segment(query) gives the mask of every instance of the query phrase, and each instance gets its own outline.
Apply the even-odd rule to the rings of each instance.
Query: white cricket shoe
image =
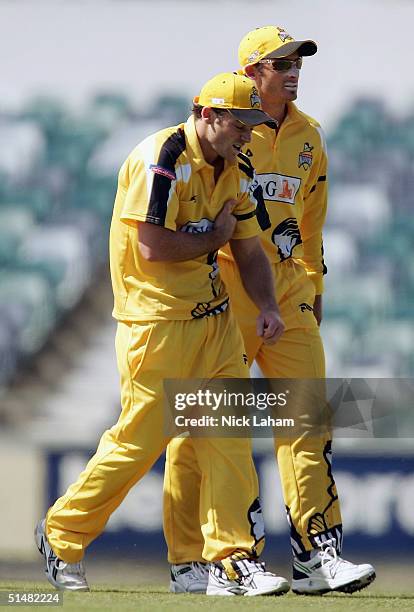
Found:
[[[220,562],[210,563],[209,578],[207,589],[207,595],[230,596],[249,596],[272,595],[282,595],[289,591],[290,586],[288,582],[285,578],[279,577],[270,572],[265,570],[265,564],[251,559],[231,559],[231,565],[236,576],[233,580],[229,578],[222,563]]]
[[[45,520],[41,520],[37,525],[34,534],[37,547],[39,551],[43,556],[45,561],[45,573],[48,580],[54,587],[60,590],[83,591],[89,591],[89,587],[86,580],[85,571],[82,562],[71,564],[65,562],[58,558],[50,546],[45,533]]]
[[[206,563],[194,562],[190,562],[185,564],[172,564],[170,570],[171,575],[170,586],[170,592],[175,593],[182,593],[205,594],[207,589],[209,574],[208,566]]]
[[[374,580],[376,576],[374,568],[369,564],[356,565],[343,559],[338,555],[334,546],[328,545],[319,551],[308,561],[304,562],[294,559],[293,566],[293,570],[292,591],[297,594],[318,595],[333,591],[338,591],[346,593],[352,593],[360,590],[366,587]]]

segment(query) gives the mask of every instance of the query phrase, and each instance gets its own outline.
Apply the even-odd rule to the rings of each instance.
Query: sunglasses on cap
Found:
[[[261,60],[257,63],[262,63],[271,64],[273,70],[277,72],[284,72],[290,70],[294,65],[297,69],[301,69],[303,61],[303,57],[298,57],[297,59],[291,60],[283,58],[270,58]]]

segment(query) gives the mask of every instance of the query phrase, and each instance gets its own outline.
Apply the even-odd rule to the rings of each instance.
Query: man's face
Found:
[[[251,140],[251,133],[253,128],[244,124],[238,120],[228,112],[216,114],[212,109],[208,134],[208,140],[211,147],[215,153],[231,163],[234,162],[241,148]]]
[[[284,71],[275,70],[272,63],[268,62],[263,62],[255,66],[254,77],[262,100],[267,103],[280,104],[295,100],[297,97],[299,75],[300,69],[293,63],[288,70]],[[296,60],[301,56],[296,52],[282,59],[292,60]]]

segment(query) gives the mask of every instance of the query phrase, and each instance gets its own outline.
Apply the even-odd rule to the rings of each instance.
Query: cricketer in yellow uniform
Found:
[[[59,559],[71,565],[81,560],[89,543],[100,534],[111,514],[122,501],[132,486],[150,469],[169,441],[164,430],[164,378],[200,378],[245,377],[249,375],[240,332],[228,308],[228,296],[218,270],[215,251],[185,260],[159,261],[143,257],[141,230],[151,224],[176,232],[204,235],[206,240],[212,236],[225,202],[236,201],[233,211],[236,221],[232,239],[243,241],[257,236],[260,230],[256,215],[256,200],[253,194],[250,162],[238,150],[250,137],[251,126],[247,126],[248,138],[239,136],[237,129],[246,134],[246,125],[235,120],[240,117],[254,125],[269,118],[261,111],[253,82],[245,77],[226,74],[209,82],[217,107],[245,109],[236,116],[224,115],[233,139],[227,147],[233,147],[234,159],[223,161],[221,173],[205,160],[199,140],[194,115],[181,125],[165,129],[147,138],[136,147],[121,168],[110,233],[110,260],[114,299],[113,315],[117,320],[116,350],[121,382],[122,411],[117,423],[103,434],[96,452],[78,479],[48,511],[45,528],[48,543]],[[202,522],[203,558],[213,561],[227,558],[236,551],[242,557],[257,557],[263,546],[263,528],[251,529],[251,513],[257,514],[258,485],[249,440],[202,438],[190,442],[202,477],[198,526]],[[209,134],[220,135],[218,119],[212,119]],[[266,257],[256,241],[265,266]]]
[[[322,230],[327,210],[327,157],[324,135],[318,122],[299,110],[293,102],[288,102],[285,117],[278,131],[263,124],[255,128],[251,141],[244,150],[256,170],[256,181],[261,185],[271,225],[261,236],[262,244],[271,263],[281,315],[286,327],[282,337],[273,346],[265,345],[255,330],[256,307],[245,292],[230,250],[227,246],[220,251],[218,260],[222,277],[228,290],[232,307],[242,332],[249,364],[256,360],[266,378],[321,379],[325,377],[324,351],[319,329],[313,310],[315,296],[323,292],[323,276],[326,271],[323,256]],[[329,540],[334,542],[339,554],[342,543],[342,527],[338,497],[331,469],[331,439],[329,433],[320,437],[301,435],[296,439],[275,439],[275,448],[290,531],[293,556],[302,556]],[[193,452],[186,440],[174,439],[168,448],[164,487],[164,528],[168,545],[170,563],[176,564],[202,560],[202,543],[197,517],[197,488],[200,476],[194,469]],[[248,34],[240,46],[239,57],[242,66],[259,61],[279,45],[288,44],[287,55],[298,48],[298,43],[280,28],[280,41],[272,43],[264,27],[251,33],[256,39],[251,57],[252,45]],[[299,54],[310,55],[316,52],[316,44],[307,40],[300,48]]]

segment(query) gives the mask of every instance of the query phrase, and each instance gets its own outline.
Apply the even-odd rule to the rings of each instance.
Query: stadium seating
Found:
[[[82,299],[102,268],[107,268],[107,241],[118,169],[123,160],[137,142],[153,131],[183,120],[189,112],[188,101],[180,97],[165,96],[154,102],[147,114],[140,113],[126,96],[110,92],[96,94],[83,111],[69,112],[60,101],[44,98],[31,100],[19,111],[0,114],[0,139],[8,144],[0,150],[0,393],[26,358],[34,356],[48,340],[55,327]],[[414,186],[414,114],[404,118],[394,116],[378,100],[356,100],[328,136],[330,159],[330,204],[325,236],[325,253],[330,273],[326,279],[325,317],[322,329],[328,357],[328,371],[334,375],[362,375],[412,376],[414,372],[414,339],[411,322],[414,299],[414,267],[411,257],[414,245],[414,218],[412,213]]]
[[[325,248],[326,257],[331,274],[326,280],[325,317],[322,332],[328,339],[327,348],[335,357],[332,363],[336,372],[340,370],[342,376],[410,376],[414,374],[413,364],[412,305],[414,301],[414,268],[412,261],[414,242],[413,201],[414,117],[395,117],[377,100],[356,100],[328,136],[331,192]],[[338,321],[347,321],[351,328],[345,339],[339,332],[336,346],[333,339]]]

